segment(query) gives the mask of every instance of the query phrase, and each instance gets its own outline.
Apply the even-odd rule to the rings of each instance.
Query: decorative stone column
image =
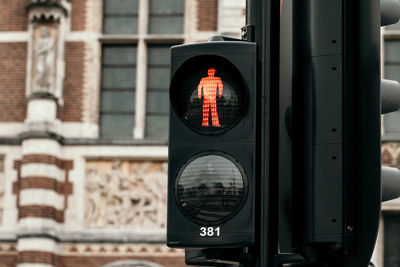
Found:
[[[21,136],[22,140],[22,160],[14,162],[18,175],[18,179],[14,186],[14,191],[17,196],[18,218],[18,267],[42,267],[57,266],[59,250],[57,233],[60,226],[64,221],[64,212],[67,207],[67,197],[72,191],[72,187],[68,180],[69,171],[72,167],[72,162],[61,159],[62,153],[61,137],[59,130],[60,122],[57,118],[57,105],[63,105],[62,92],[64,73],[64,49],[67,18],[70,12],[70,4],[64,0],[31,0],[27,7],[29,15],[29,35],[26,88],[27,104],[27,117],[25,121],[25,131]]]

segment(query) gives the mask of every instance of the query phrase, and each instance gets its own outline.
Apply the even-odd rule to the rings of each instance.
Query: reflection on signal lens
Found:
[[[206,155],[198,158],[189,163],[182,171],[175,189],[177,198],[183,210],[192,217],[205,222],[217,222],[227,217],[240,208],[240,204],[244,194],[244,182],[242,174],[236,165],[230,160],[224,157],[217,155]]]

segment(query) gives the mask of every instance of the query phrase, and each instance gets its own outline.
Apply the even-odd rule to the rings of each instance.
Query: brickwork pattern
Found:
[[[71,6],[72,4],[71,25],[71,30],[74,31],[82,31],[86,29],[86,0],[70,0]]]
[[[81,122],[83,117],[83,97],[84,75],[84,66],[85,44],[84,42],[67,42],[65,49],[65,58],[66,66],[65,75],[63,96],[64,100],[64,105],[61,111],[59,111],[59,116],[61,120],[68,122]]]
[[[58,222],[64,222],[64,215],[68,202],[68,195],[73,194],[73,185],[69,181],[69,172],[73,167],[73,161],[60,159],[51,155],[35,154],[23,155],[23,159],[14,161],[14,168],[17,172],[17,181],[13,183],[13,193],[16,194],[17,206],[19,212],[18,214],[18,218],[35,217],[48,218],[53,219]],[[56,208],[42,205],[34,205],[20,206],[20,191],[24,189],[48,189],[53,190],[62,195],[64,195],[64,208],[61,210],[57,210]],[[28,163],[43,164],[51,164],[56,166],[61,169],[65,170],[65,182],[60,182],[55,179],[56,178],[31,176],[22,178],[21,175],[21,166]]]
[[[197,6],[198,14],[197,29],[200,31],[216,31],[217,29],[218,6],[218,0],[198,0],[198,8]]]
[[[0,243],[0,267],[14,267],[19,263],[31,263],[50,264],[56,267],[100,267],[106,264],[116,262],[133,260],[137,261],[154,262],[166,267],[181,267],[185,266],[184,261],[183,250],[168,248],[161,244],[145,245],[147,244],[114,244],[109,252],[110,248],[103,244],[89,244],[75,243],[71,244],[65,243],[59,243],[61,250],[55,253],[37,250],[28,250],[16,251],[17,243]],[[82,245],[85,248],[83,252],[81,249]],[[69,248],[67,252],[65,246]],[[125,247],[132,248],[127,250]]]
[[[26,116],[26,106],[25,87],[26,67],[27,43],[0,43],[0,118],[0,122],[21,122],[25,120]],[[0,3],[0,13],[2,9]],[[5,1],[0,1],[1,4]],[[1,19],[1,12],[0,17]]]
[[[166,267],[182,267],[186,266],[184,263],[184,258],[180,257],[181,258],[173,257],[107,257],[103,257],[99,256],[95,257],[66,256],[61,256],[59,260],[57,267],[72,267],[70,266],[79,267],[100,267],[106,264],[117,261],[128,260],[141,260],[145,261],[154,262]]]
[[[28,217],[45,218],[52,219],[60,223],[64,222],[64,210],[57,210],[56,208],[42,205],[30,205],[28,206],[23,206],[19,208],[19,213],[18,219],[26,218]]]
[[[38,263],[47,264],[51,265],[56,266],[57,262],[57,256],[53,254],[48,252],[36,251],[23,251],[18,253],[18,263]]]
[[[17,262],[18,257],[16,253],[14,254],[16,255],[0,255],[0,267],[15,267]]]
[[[18,192],[18,190],[29,189],[43,189],[52,190],[58,193],[59,194],[72,194],[72,183],[65,183],[59,182],[56,180],[52,178],[44,177],[38,177],[34,176],[36,177],[30,177],[22,179],[20,183],[19,183],[17,188],[15,183],[13,192]]]
[[[30,0],[0,0],[0,31],[27,31],[28,19],[27,14],[26,7]]]
[[[40,163],[56,165],[58,168],[63,169],[71,169],[72,167],[72,162],[63,160],[51,155],[37,154],[30,154],[28,155],[24,155],[22,160],[22,164],[36,163]]]
[[[50,253],[37,251],[24,251],[16,255],[16,253],[9,255],[0,255],[0,267],[15,267],[17,263],[22,263],[26,262],[33,263],[53,263],[57,267],[100,267],[105,264],[117,261],[128,260],[141,260],[146,261],[153,262],[157,263],[166,267],[186,267],[183,257],[113,257],[106,257],[98,256],[94,257],[76,256],[63,256],[55,255]]]

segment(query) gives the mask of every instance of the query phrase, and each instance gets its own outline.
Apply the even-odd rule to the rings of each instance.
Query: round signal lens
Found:
[[[195,57],[184,63],[174,76],[171,83],[170,94],[171,102],[173,107],[183,121],[189,125],[191,129],[206,134],[218,133],[232,127],[241,119],[247,104],[247,98],[243,81],[241,74],[231,62],[221,57],[220,56],[209,56]]]
[[[247,181],[241,167],[236,163],[224,156],[216,155],[205,155],[194,159],[184,166],[180,172],[175,188],[175,193],[178,204],[185,213],[196,220],[202,223],[215,223],[220,222],[234,215],[240,208],[247,192]]]

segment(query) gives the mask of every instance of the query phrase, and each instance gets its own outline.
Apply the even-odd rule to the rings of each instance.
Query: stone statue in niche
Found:
[[[167,162],[161,162],[118,161],[111,162],[89,162],[86,174],[86,190],[85,225],[91,227],[120,226],[126,226],[140,228],[156,228],[161,229],[165,227],[166,219],[166,197],[167,175]]]
[[[35,66],[34,64],[35,76],[33,90],[33,92],[45,92],[49,93],[53,90],[52,85],[52,80],[54,68],[55,52],[55,41],[52,35],[49,27],[42,25],[39,29],[38,39],[36,43],[34,52],[35,56]]]

